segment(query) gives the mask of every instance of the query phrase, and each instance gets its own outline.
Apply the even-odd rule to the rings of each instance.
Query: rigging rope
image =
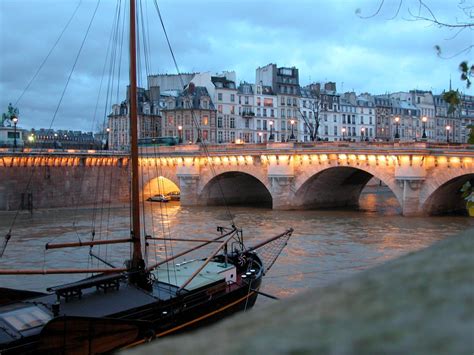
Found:
[[[42,62],[33,76],[30,80],[27,85],[22,92],[15,102],[14,106],[16,107],[19,102],[29,88],[40,72],[52,53],[61,39],[66,30],[69,26],[76,14],[83,0],[79,0],[79,1],[73,13],[66,24],[50,50]]]
[[[156,0],[154,0],[154,4],[160,20],[161,26],[163,30],[168,46],[170,52],[177,72],[181,82],[182,87],[184,87],[184,81],[182,78],[182,76],[168,36],[160,10]],[[216,182],[218,186],[221,196],[223,202],[228,216],[232,223],[232,226],[235,226],[235,221],[233,216],[231,213],[224,194],[222,186],[218,178]],[[193,108],[194,104],[190,103],[191,114],[193,121],[196,126],[197,130],[198,139],[200,139],[201,126],[199,122],[196,118]],[[202,141],[201,146],[209,159],[210,155],[206,142]],[[216,177],[217,175],[214,168],[213,164],[209,161],[209,167],[211,170],[213,176]]]

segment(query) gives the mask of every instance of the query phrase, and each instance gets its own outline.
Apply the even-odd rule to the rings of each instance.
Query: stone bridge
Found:
[[[465,204],[459,191],[461,186],[468,180],[474,180],[474,147],[463,145],[453,146],[422,143],[407,144],[353,143],[319,143],[288,143],[200,146],[194,145],[183,145],[174,147],[144,148],[140,157],[142,194],[144,198],[162,191],[173,189],[174,184],[181,192],[181,204],[186,205],[218,205],[223,203],[222,191],[227,204],[258,204],[276,209],[302,209],[335,208],[357,206],[361,191],[373,176],[386,184],[397,198],[405,216],[446,213],[464,209]],[[35,206],[42,207],[66,206],[81,203],[91,204],[99,202],[128,199],[128,157],[111,152],[62,152],[52,151],[44,153],[30,151],[20,153],[0,152],[0,209],[12,209],[25,204],[29,195],[25,195],[25,191],[31,195]],[[86,196],[84,201],[78,196]]]

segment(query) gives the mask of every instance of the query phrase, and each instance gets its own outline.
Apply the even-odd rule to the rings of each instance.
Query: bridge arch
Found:
[[[364,188],[372,177],[376,178],[386,185],[395,196],[400,206],[403,206],[402,195],[402,190],[393,177],[386,171],[380,171],[373,167],[367,166],[367,167],[347,165],[314,167],[301,176],[295,183],[294,208],[330,208],[353,207],[358,206],[361,193]]]
[[[166,194],[173,191],[180,191],[179,185],[169,178],[169,177],[160,176],[154,177],[149,179],[145,184],[144,182],[142,189],[141,188],[143,198],[146,199],[151,196],[158,194]]]
[[[220,205],[224,204],[224,200],[222,197],[222,192],[224,195],[225,203],[230,205],[244,205],[248,204],[254,206],[258,206],[272,208],[272,196],[267,185],[263,183],[260,179],[253,175],[248,173],[236,170],[227,170],[207,180],[200,192],[199,196],[200,204],[207,205]]]
[[[438,215],[443,214],[465,212],[466,210],[466,202],[462,197],[460,190],[462,186],[465,182],[470,181],[473,186],[474,182],[474,173],[467,173],[461,169],[450,169],[449,171],[431,177],[429,183],[424,185],[420,193],[420,202],[421,210],[430,215]]]

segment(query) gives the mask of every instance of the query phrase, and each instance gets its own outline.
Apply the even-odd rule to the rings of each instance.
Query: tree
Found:
[[[298,108],[300,114],[308,130],[310,137],[310,141],[316,141],[318,138],[318,133],[320,125],[320,121],[321,119],[319,114],[321,110],[322,106],[321,101],[321,94],[311,89],[312,99],[308,101],[309,108],[313,115],[313,119],[311,120],[303,114],[300,108]]]
[[[466,143],[470,144],[474,144],[474,125],[471,125],[467,127],[470,131],[469,132],[468,142]]]
[[[474,5],[465,0],[459,0],[457,6],[458,14],[453,21],[440,20],[439,16],[422,0],[399,0],[398,6],[396,11],[390,19],[393,20],[399,16],[404,4],[406,5],[406,12],[405,16],[407,21],[422,21],[433,25],[439,28],[453,31],[453,35],[447,39],[451,40],[457,37],[462,33],[466,31],[474,30]],[[468,61],[462,61],[459,66],[461,73],[461,80],[466,81],[466,87],[469,88],[471,84],[471,80],[474,76],[474,65],[469,66]],[[446,56],[442,53],[442,49],[440,45],[435,45],[434,47],[438,56],[444,59],[449,59],[464,54],[469,54],[474,47],[471,40],[465,46],[455,53]],[[380,0],[377,9],[369,15],[362,15],[362,11],[360,8],[356,9],[356,14],[361,18],[366,19],[378,16],[385,4],[385,0]]]

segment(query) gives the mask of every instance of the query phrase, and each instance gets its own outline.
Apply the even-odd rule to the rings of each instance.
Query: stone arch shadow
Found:
[[[440,186],[427,193],[429,194],[425,200],[421,205],[421,210],[428,215],[461,214],[467,214],[466,205],[466,201],[463,199],[461,189],[462,185],[468,181],[474,186],[474,173],[469,173],[454,177],[447,178]]]
[[[203,187],[199,195],[200,205],[243,205],[255,207],[272,208],[272,196],[266,185],[258,178],[250,174],[239,171],[227,171],[219,174],[210,179]]]
[[[399,190],[394,181],[389,181],[375,171],[371,171],[352,166],[331,166],[315,172],[304,181],[297,188],[294,197],[293,207],[296,209],[337,209],[341,208],[354,209],[359,209],[359,201],[362,191],[370,180],[374,177],[380,180],[394,196],[396,200],[395,204],[398,204],[396,209],[402,212],[402,202]]]

